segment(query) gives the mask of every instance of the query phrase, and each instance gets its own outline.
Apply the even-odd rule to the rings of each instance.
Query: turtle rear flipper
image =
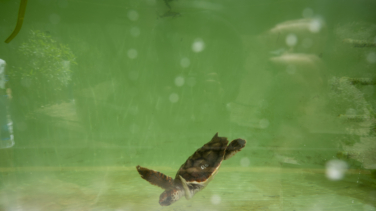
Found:
[[[166,189],[172,188],[174,184],[174,180],[170,177],[165,175],[162,173],[152,170],[142,167],[138,165],[136,168],[137,168],[137,170],[143,179],[144,179],[150,183],[159,187]]]
[[[242,139],[235,139],[230,143],[226,149],[225,156],[224,154],[224,159],[226,160],[230,158],[236,154],[237,152],[241,151],[241,149],[245,147],[246,143],[246,141]]]

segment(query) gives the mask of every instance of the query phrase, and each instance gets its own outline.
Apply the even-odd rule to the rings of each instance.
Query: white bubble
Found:
[[[294,34],[289,34],[288,36],[287,34],[286,40],[286,44],[291,47],[296,45],[298,40],[296,35]]]
[[[313,43],[312,39],[308,38],[305,38],[302,42],[303,47],[306,48],[310,48],[311,47]]]
[[[175,85],[179,87],[184,85],[185,81],[184,77],[180,76],[179,76],[175,78]]]
[[[211,203],[215,205],[216,205],[220,204],[221,200],[221,197],[218,195],[213,195],[211,198]]]
[[[322,27],[322,25],[321,21],[317,19],[313,19],[310,24],[309,27],[309,29],[312,33],[316,33],[320,31]]]
[[[326,163],[326,175],[328,179],[333,180],[339,180],[343,178],[345,173],[347,169],[347,163],[341,160],[332,160]]]
[[[139,72],[137,71],[130,71],[129,73],[129,77],[130,79],[135,81],[136,80],[137,80],[139,76]]]
[[[303,17],[305,18],[309,18],[313,17],[313,10],[310,8],[305,8],[302,13]]]
[[[127,53],[127,54],[129,58],[134,59],[137,57],[138,53],[136,49],[129,49]]]
[[[138,20],[139,16],[138,12],[133,10],[132,10],[128,12],[128,18],[133,21],[134,21]]]
[[[140,29],[137,27],[132,27],[130,30],[131,35],[134,37],[138,37],[140,34]]]
[[[240,161],[241,166],[246,167],[248,167],[250,165],[250,161],[247,157],[243,157]]]
[[[187,80],[187,82],[188,86],[192,87],[195,86],[196,82],[196,79],[193,77],[189,77]]]
[[[180,64],[183,68],[185,68],[189,67],[190,63],[190,62],[189,58],[184,57],[184,58],[181,59]]]
[[[192,45],[192,50],[195,52],[201,52],[203,49],[204,51],[205,45],[204,41],[200,38],[198,38],[196,39],[195,40]]]
[[[295,74],[296,70],[296,69],[295,65],[290,64],[286,67],[286,71],[287,73],[293,75],[291,74]]]
[[[175,93],[171,93],[173,94],[170,94],[169,98],[170,102],[174,103],[178,102],[179,98],[179,95]]]
[[[49,17],[50,22],[53,24],[58,24],[59,23],[61,19],[59,15],[57,14],[51,14]]]
[[[261,119],[259,122],[259,124],[260,128],[264,129],[268,127],[269,125],[270,124],[268,119]]]
[[[370,52],[367,56],[367,61],[370,63],[375,63],[376,61],[376,53],[374,52]]]

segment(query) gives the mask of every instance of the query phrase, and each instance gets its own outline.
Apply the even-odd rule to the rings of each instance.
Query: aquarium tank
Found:
[[[33,0],[1,0],[0,5],[0,211],[142,211],[146,210],[181,211],[185,210],[206,211],[252,210],[273,211],[345,211],[349,210],[376,211],[376,1],[370,0],[262,0]]]

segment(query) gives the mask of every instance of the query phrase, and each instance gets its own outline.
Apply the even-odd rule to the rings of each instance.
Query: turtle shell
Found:
[[[175,178],[175,182],[181,182],[179,175],[185,179],[188,184],[198,184],[202,186],[205,186],[207,182],[211,180],[212,178],[217,172],[223,160],[225,155],[228,142],[227,137],[218,137],[218,133],[216,133],[210,142],[206,143],[203,147],[199,148],[193,155],[188,158],[186,162],[182,165],[177,173]]]

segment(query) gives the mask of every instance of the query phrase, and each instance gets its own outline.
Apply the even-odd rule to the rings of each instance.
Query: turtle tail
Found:
[[[236,154],[237,152],[241,151],[241,149],[245,147],[246,143],[246,141],[242,139],[235,139],[230,143],[226,149],[224,157],[224,160],[226,160],[230,158]]]
[[[150,183],[164,189],[168,189],[172,187],[173,187],[174,181],[171,177],[167,176],[164,174],[157,171],[152,170],[139,166],[136,167],[138,172],[141,176],[144,179]]]

